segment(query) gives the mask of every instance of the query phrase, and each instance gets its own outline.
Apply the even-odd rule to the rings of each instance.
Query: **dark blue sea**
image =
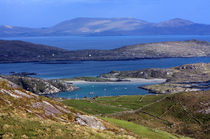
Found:
[[[210,35],[157,35],[153,36],[104,36],[94,37],[70,36],[65,36],[51,37],[53,36],[47,37],[20,37],[0,38],[0,39],[11,40],[21,40],[30,42],[35,43],[48,45],[66,49],[71,50],[92,49],[111,49],[118,48],[124,46],[142,43],[160,42],[167,41],[181,41],[195,39],[199,40],[210,41]]]
[[[125,71],[130,70],[135,70],[149,68],[166,68],[183,65],[183,64],[200,63],[210,63],[210,58],[202,57],[204,58],[176,58],[154,59],[131,60],[129,61],[93,61],[73,62],[69,62],[69,64],[63,64],[65,63],[57,64],[29,63],[20,63],[0,64],[0,74],[8,74],[11,72],[30,72],[37,73],[36,77],[47,79],[52,79],[67,78],[85,76],[97,76],[101,74],[109,72],[113,70]],[[210,41],[210,36],[181,36],[178,35],[174,36],[118,36],[96,37],[77,37],[73,36],[57,37],[39,37],[5,38],[0,38],[0,39],[17,40],[21,40],[36,43],[49,45],[58,47],[70,50],[85,49],[112,49],[127,45],[142,43],[154,42],[173,41],[179,41],[193,39],[203,40]],[[138,87],[146,84],[139,83],[109,84],[111,83],[97,84],[94,83],[90,84],[74,84],[82,89],[80,89],[73,92],[63,92],[56,95],[56,97],[78,98],[100,96],[107,96],[130,95],[140,95],[149,94],[146,90],[139,89]],[[92,94],[89,92],[95,92]]]

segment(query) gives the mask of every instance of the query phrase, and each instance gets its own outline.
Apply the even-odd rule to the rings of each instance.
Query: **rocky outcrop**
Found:
[[[36,94],[42,95],[51,94],[57,93],[63,91],[69,91],[67,92],[73,91],[79,88],[75,87],[71,84],[58,80],[47,80],[36,78],[29,77],[17,76],[1,76],[3,79],[8,81],[14,86],[25,89],[25,90],[30,91]]]
[[[63,105],[59,103],[57,103],[47,98],[43,99],[42,99],[37,95],[23,89],[15,88],[11,87],[6,80],[1,80],[0,78],[0,92],[1,96],[0,100],[4,102],[0,102],[2,106],[2,103],[6,103],[10,105],[15,105],[12,98],[17,99],[19,101],[24,102],[20,105],[18,102],[19,107],[23,109],[27,112],[35,115],[43,119],[48,119],[57,120],[63,122],[69,122],[69,120],[75,120],[73,119],[68,119],[68,118],[70,114],[73,118],[75,114],[75,119],[78,124],[88,126],[95,129],[105,130],[106,128],[101,122],[99,119],[93,116],[82,115],[78,113],[76,114],[71,112],[70,109]],[[11,97],[8,97],[3,95],[7,95]]]
[[[76,122],[81,125],[88,126],[92,128],[101,130],[105,130],[106,128],[101,122],[99,119],[93,116],[81,115],[76,115]]]

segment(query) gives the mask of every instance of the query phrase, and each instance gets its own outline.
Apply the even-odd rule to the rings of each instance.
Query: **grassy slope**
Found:
[[[142,138],[157,139],[179,139],[177,138],[183,139],[187,137],[184,137],[176,135],[173,135],[164,131],[158,130],[153,129],[142,126],[134,123],[123,120],[114,119],[112,118],[106,118],[108,117],[102,119],[109,121],[107,122],[110,122],[116,124],[116,125],[132,131],[137,134]]]
[[[102,121],[107,128],[105,131],[95,130],[91,128],[85,126],[81,126],[75,123],[75,118],[74,113],[83,113],[70,107],[66,107],[62,104],[44,97],[36,97],[34,96],[30,98],[23,97],[21,98],[15,98],[4,93],[3,93],[2,89],[6,90],[9,92],[13,92],[18,89],[10,88],[5,81],[0,81],[0,138],[59,138],[126,138],[130,136],[138,137],[137,135],[125,130],[122,131],[121,129],[109,123]],[[71,112],[69,113],[62,112],[61,114],[56,114],[53,116],[46,115],[46,108],[35,108],[30,104],[37,102],[43,102],[43,101],[47,102],[55,107],[60,106]],[[30,95],[31,93],[21,89],[24,94]],[[60,121],[61,118],[66,121]],[[55,115],[57,118],[56,120]]]
[[[122,120],[130,121],[134,123],[143,125],[167,131],[169,132],[183,135],[196,138],[209,138],[210,136],[209,132],[210,128],[208,125],[210,125],[210,114],[205,114],[195,112],[199,110],[206,108],[201,103],[207,104],[210,99],[210,92],[196,92],[194,93],[184,93],[172,94],[158,95],[136,96],[128,96],[110,97],[98,98],[94,100],[68,100],[63,102],[63,103],[71,106],[85,112],[95,114],[100,114],[108,116],[114,118]],[[86,108],[90,103],[91,109]],[[81,104],[83,104],[86,103],[86,106],[81,107]],[[127,111],[129,112],[117,112],[119,111]],[[106,107],[106,110],[103,110],[103,107]],[[114,111],[117,107],[118,111]]]

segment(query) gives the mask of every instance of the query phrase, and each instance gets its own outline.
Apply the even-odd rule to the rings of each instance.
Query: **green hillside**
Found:
[[[176,134],[182,135],[194,138],[199,138],[201,139],[210,137],[209,130],[210,132],[210,115],[209,110],[210,90],[205,92],[178,93],[174,94],[153,95],[139,96],[127,96],[109,97],[105,97],[93,99],[73,100],[64,100],[63,103],[85,112],[106,117],[108,117],[131,122],[139,125],[143,125],[154,129],[163,130],[171,133]],[[118,125],[122,125],[117,120],[112,123],[117,123]],[[113,121],[112,119],[108,121]]]

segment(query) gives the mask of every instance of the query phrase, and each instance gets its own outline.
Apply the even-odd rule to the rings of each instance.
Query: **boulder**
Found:
[[[81,115],[76,115],[76,122],[81,125],[88,126],[92,128],[101,130],[105,130],[106,128],[100,121],[99,119],[93,116]]]

